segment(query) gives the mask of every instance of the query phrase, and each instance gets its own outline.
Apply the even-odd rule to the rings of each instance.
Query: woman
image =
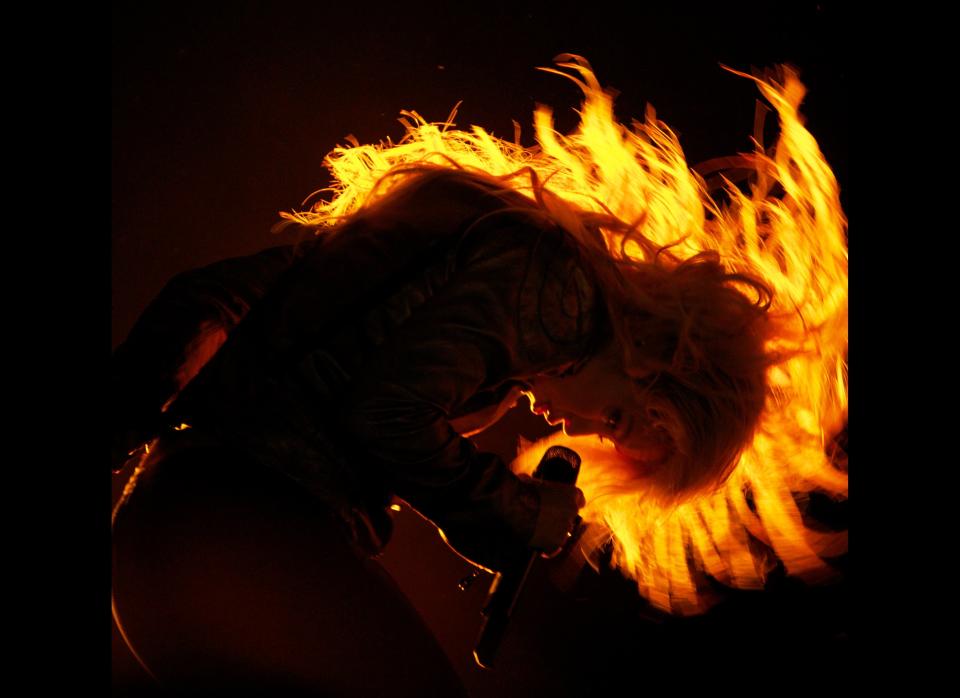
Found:
[[[551,552],[563,544],[584,501],[579,489],[517,477],[496,455],[479,452],[466,437],[497,420],[524,392],[534,397],[536,410],[570,434],[595,433],[613,441],[636,477],[665,499],[675,500],[721,483],[752,435],[766,392],[765,313],[770,294],[758,279],[727,273],[716,257],[704,254],[681,263],[664,250],[650,250],[648,262],[614,261],[597,223],[630,233],[622,223],[565,208],[538,186],[531,200],[485,174],[419,165],[390,173],[400,181],[389,193],[314,240],[182,275],[164,290],[115,354],[115,461],[158,434],[115,512],[115,613],[132,649],[162,683],[186,688],[282,686],[334,695],[454,695],[463,691],[438,645],[387,576],[370,560],[390,539],[389,500],[397,495],[438,526],[452,548],[476,564],[496,571],[531,549]]]

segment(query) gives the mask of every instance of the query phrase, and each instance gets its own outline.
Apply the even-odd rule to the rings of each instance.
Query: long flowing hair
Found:
[[[619,350],[655,432],[667,435],[675,447],[671,461],[655,468],[633,462],[595,437],[553,436],[521,449],[511,466],[518,472],[532,472],[544,448],[560,442],[579,449],[586,465],[578,481],[589,502],[581,514],[600,532],[591,548],[602,545],[605,530],[613,537],[613,561],[656,607],[682,613],[701,612],[711,604],[697,580],[702,573],[736,588],[760,588],[771,561],[756,542],[771,547],[790,574],[819,576],[829,567],[825,560],[846,549],[846,533],[809,529],[797,500],[816,490],[836,499],[847,498],[847,467],[835,460],[830,440],[845,426],[847,411],[847,221],[840,204],[838,183],[799,111],[806,91],[793,67],[780,66],[757,78],[730,71],[753,81],[778,118],[776,142],[765,144],[761,102],[754,125],[754,151],[690,166],[674,132],[648,107],[645,119],[624,125],[613,114],[614,93],[601,87],[585,58],[563,53],[547,71],[572,79],[584,93],[578,128],[565,134],[556,130],[551,106],[538,103],[533,115],[535,146],[522,145],[517,121],[512,143],[479,127],[455,128],[456,107],[444,122],[429,122],[412,110],[402,112],[406,133],[400,141],[363,144],[348,136],[351,147],[337,146],[323,161],[332,174],[330,195],[314,202],[305,210],[281,214],[286,223],[335,228],[360,208],[374,209],[394,188],[412,184],[434,166],[516,201],[534,215],[556,221],[574,238],[602,288]],[[733,466],[725,484],[710,495],[687,497],[722,481]],[[448,208],[416,213],[443,219]],[[675,506],[663,506],[661,500],[688,499]]]
[[[436,220],[437,211],[449,210],[449,202],[429,199],[466,188],[499,200],[492,213],[521,213],[545,225],[559,226],[575,240],[582,260],[594,274],[611,323],[612,339],[617,343],[638,400],[644,406],[650,437],[667,439],[672,446],[671,456],[661,464],[635,463],[623,487],[636,487],[640,480],[660,502],[674,502],[719,486],[735,466],[741,450],[751,441],[767,396],[766,369],[783,358],[764,349],[775,331],[769,311],[773,291],[757,274],[727,269],[716,251],[706,250],[682,260],[669,245],[658,245],[641,233],[641,220],[628,223],[612,213],[583,210],[553,193],[532,167],[499,176],[450,161],[449,165],[422,162],[391,167],[371,188],[366,203],[325,232],[335,234],[362,219],[382,224],[401,219],[413,225],[443,225]],[[467,213],[459,212],[448,221],[452,225]],[[641,252],[626,253],[631,244]]]

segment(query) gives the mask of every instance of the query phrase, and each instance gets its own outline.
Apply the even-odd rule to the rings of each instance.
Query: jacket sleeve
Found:
[[[448,283],[423,304],[381,344],[355,381],[339,411],[344,432],[357,459],[375,469],[392,490],[438,526],[450,546],[473,562],[496,570],[531,547],[553,550],[562,543],[577,511],[577,491],[572,487],[543,484],[515,475],[497,455],[482,452],[450,427],[450,415],[478,391],[545,370],[571,366],[585,359],[595,338],[596,288],[575,255],[575,247],[562,231],[510,220],[476,229],[462,241],[457,270]]]
[[[224,342],[228,334],[242,319],[249,309],[292,262],[296,255],[295,246],[288,245],[268,249],[253,255],[224,260],[211,265],[179,274],[167,284],[139,318],[126,339],[114,352],[111,363],[111,419],[114,471],[122,467],[128,453],[155,437],[162,424],[162,411]]]

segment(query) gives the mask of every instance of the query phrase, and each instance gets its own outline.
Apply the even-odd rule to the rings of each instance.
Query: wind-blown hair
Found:
[[[436,225],[436,212],[450,206],[446,201],[411,212],[404,204],[413,193],[446,182],[466,185],[500,198],[510,211],[521,211],[544,222],[559,225],[576,240],[583,260],[595,274],[611,321],[613,337],[621,349],[627,374],[633,377],[637,397],[645,407],[650,433],[668,436],[673,454],[663,464],[633,463],[632,472],[655,499],[671,504],[718,487],[735,467],[741,451],[752,441],[767,397],[767,369],[781,358],[765,350],[774,325],[768,314],[773,292],[762,279],[746,270],[728,270],[716,252],[707,250],[686,259],[679,259],[668,246],[657,246],[640,232],[641,220],[630,225],[612,214],[581,210],[551,192],[530,167],[502,177],[452,164],[448,166],[424,163],[404,164],[388,171],[371,191],[362,207],[337,223],[336,228],[360,217],[391,219],[394,215],[417,224],[417,216],[424,217],[423,225]],[[309,227],[321,221],[289,218]],[[626,254],[630,241],[640,253]]]
[[[635,291],[630,298],[622,299],[622,314],[615,325],[628,374],[640,376],[651,371],[648,376],[635,378],[634,387],[648,417],[650,429],[667,433],[675,450],[669,459],[644,472],[660,499],[674,502],[718,488],[733,470],[743,449],[751,443],[767,398],[767,368],[779,358],[764,351],[772,326],[767,314],[772,293],[761,281],[746,274],[727,272],[716,252],[703,252],[674,266],[652,263],[621,269]],[[743,290],[756,292],[753,299]]]

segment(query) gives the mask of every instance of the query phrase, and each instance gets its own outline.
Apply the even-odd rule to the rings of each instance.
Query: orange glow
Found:
[[[724,198],[712,195],[703,179],[689,167],[675,134],[649,109],[644,121],[624,126],[613,117],[613,96],[602,89],[584,59],[564,54],[557,65],[578,75],[544,68],[575,80],[584,93],[578,129],[567,135],[556,132],[550,107],[538,105],[533,117],[537,148],[524,148],[517,142],[507,142],[476,126],[460,131],[453,122],[456,109],[444,123],[429,123],[413,111],[403,112],[407,135],[400,141],[335,148],[324,161],[334,177],[329,199],[315,202],[309,211],[282,215],[289,220],[329,225],[363,205],[379,177],[396,165],[419,162],[481,169],[494,175],[508,175],[530,167],[554,194],[582,209],[599,212],[608,210],[626,222],[644,217],[643,234],[658,244],[677,243],[672,252],[684,258],[706,249],[717,249],[730,267],[759,273],[775,289],[774,312],[789,319],[776,348],[800,350],[769,373],[772,391],[757,435],[722,490],[668,510],[652,504],[641,491],[625,493],[613,490],[624,467],[610,443],[595,437],[568,437],[560,433],[524,448],[512,466],[519,472],[532,472],[547,446],[561,443],[578,451],[584,459],[579,484],[589,500],[583,518],[594,525],[587,548],[600,545],[612,534],[615,564],[637,583],[638,590],[658,608],[680,614],[700,613],[712,603],[696,581],[705,572],[731,588],[761,588],[774,562],[748,543],[748,534],[768,546],[791,574],[813,581],[831,573],[826,559],[846,551],[846,532],[824,533],[805,527],[796,499],[816,490],[838,500],[847,498],[847,473],[830,462],[826,445],[843,427],[847,414],[847,273],[846,220],[840,206],[837,181],[797,110],[806,91],[793,70],[781,68],[778,80],[751,78],[777,114],[780,132],[772,148],[755,141],[755,153],[738,157],[756,173],[746,192],[723,179]],[[515,176],[507,183],[529,196],[531,186]],[[620,246],[613,233],[604,231],[611,254]],[[628,242],[625,253],[640,255]]]

